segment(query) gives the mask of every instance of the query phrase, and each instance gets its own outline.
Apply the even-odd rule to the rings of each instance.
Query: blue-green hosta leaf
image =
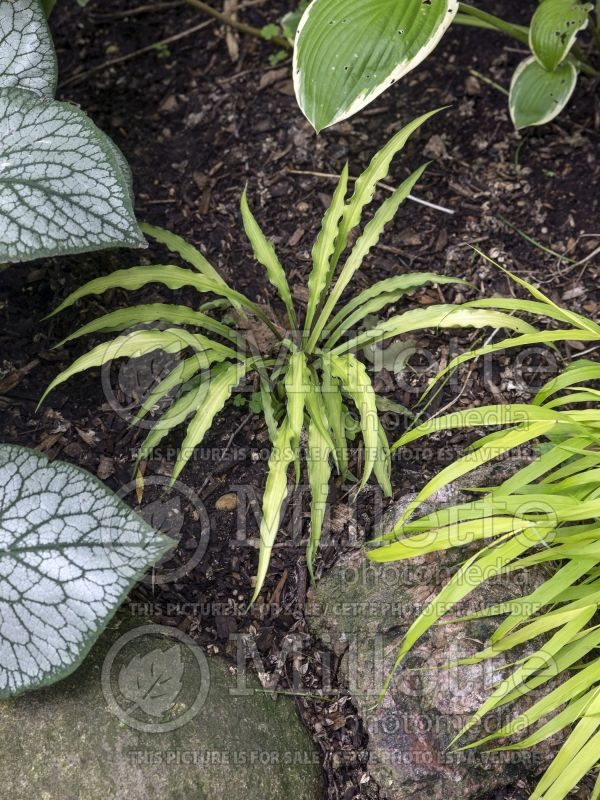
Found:
[[[80,109],[68,104],[42,99],[28,90],[0,88],[0,261],[17,261],[68,253],[76,253],[116,246],[140,247],[146,244],[134,218],[128,180],[115,148]]]
[[[548,70],[553,70],[562,62],[569,52],[579,32],[587,27],[589,20],[589,14],[593,7],[592,3],[582,3],[577,0],[544,0],[538,7],[532,18],[529,33],[529,43],[532,51],[541,65]]]
[[[56,89],[57,69],[55,52],[43,8],[38,0],[0,0],[0,88],[17,87],[30,90],[53,98]]]
[[[10,445],[0,445],[0,698],[49,684],[66,676],[78,666],[135,581],[173,545],[171,541],[153,529],[95,478],[79,468],[62,462],[52,462],[35,451]]]
[[[509,106],[512,120],[517,129],[546,124],[560,114],[571,98],[577,82],[578,72],[573,63],[567,61],[553,71],[547,71],[533,56],[523,61],[515,71],[510,87]]]
[[[390,86],[422,62],[436,46],[458,11],[458,0],[328,0],[313,0],[303,16],[297,31],[294,59],[294,78],[296,97],[302,110],[317,131],[334,124],[358,112]]]

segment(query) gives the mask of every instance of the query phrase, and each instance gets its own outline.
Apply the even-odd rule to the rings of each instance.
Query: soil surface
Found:
[[[118,143],[132,166],[138,218],[169,229],[199,245],[237,290],[279,309],[242,233],[238,203],[245,182],[257,217],[276,245],[300,304],[304,301],[311,246],[334,184],[332,178],[348,159],[354,176],[399,126],[434,107],[449,106],[414,135],[387,182],[396,184],[424,160],[432,162],[415,194],[454,213],[450,214],[408,202],[355,282],[356,289],[402,271],[434,271],[469,279],[474,287],[419,290],[410,298],[413,304],[454,301],[483,294],[522,294],[497,268],[480,258],[468,245],[475,245],[574,310],[598,318],[600,261],[599,178],[600,102],[594,81],[583,76],[567,113],[546,127],[517,134],[510,123],[505,96],[484,79],[506,88],[523,52],[502,37],[467,28],[452,28],[432,58],[358,116],[316,136],[294,101],[289,60],[270,66],[275,48],[260,39],[225,34],[223,27],[182,3],[144,4],[114,0],[92,0],[84,11],[73,0],[61,0],[52,19],[61,72],[60,97],[78,103]],[[308,507],[287,514],[261,601],[248,611],[256,565],[256,507],[264,481],[268,437],[261,420],[246,408],[234,407],[220,417],[182,476],[181,487],[166,501],[164,491],[178,442],[177,434],[146,468],[147,488],[141,506],[150,505],[179,539],[175,557],[163,570],[183,568],[180,576],[140,585],[131,600],[140,614],[152,611],[233,660],[238,656],[235,634],[248,634],[261,661],[263,685],[286,691],[298,677],[307,696],[297,699],[302,715],[321,748],[331,798],[380,797],[379,790],[368,774],[368,743],[349,697],[340,693],[316,699],[322,685],[319,648],[307,632],[303,608],[309,584],[300,536]],[[131,464],[144,431],[129,428],[124,411],[136,397],[126,376],[116,370],[88,373],[62,387],[36,412],[41,393],[57,372],[100,340],[87,337],[58,350],[52,346],[85,321],[129,302],[125,293],[116,291],[83,303],[50,321],[42,318],[72,290],[99,274],[137,263],[169,263],[165,252],[153,244],[148,251],[118,251],[38,262],[5,270],[0,287],[0,440],[31,446],[89,469],[136,506]],[[497,359],[494,369],[466,372],[435,401],[438,408],[527,396],[515,383],[515,354]],[[331,537],[318,558],[317,575],[329,567],[339,550],[362,542],[373,525],[372,500],[366,497],[352,510],[345,487],[334,486]],[[432,335],[417,342],[433,354],[433,362],[418,356],[402,389],[385,370],[377,375],[378,389],[397,401],[412,406],[438,363],[448,361],[450,337]],[[426,458],[409,453],[395,460],[393,483],[397,496],[414,489],[447,462],[464,442],[458,434]],[[253,2],[239,11],[244,20],[259,27],[283,16],[290,1]],[[526,22],[528,9],[516,1],[479,4],[516,21]],[[155,286],[136,294],[135,302],[169,299]],[[298,646],[293,664],[281,654],[290,634]],[[547,357],[539,354],[519,366],[548,369]],[[532,776],[524,775],[522,784],[501,797],[525,795]],[[389,439],[397,438],[404,421],[389,418]],[[475,337],[455,337],[454,347],[473,344]],[[178,301],[192,298],[180,291]]]

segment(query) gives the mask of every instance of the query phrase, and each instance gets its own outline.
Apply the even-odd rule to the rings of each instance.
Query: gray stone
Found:
[[[123,617],[112,624],[77,671],[58,685],[0,702],[0,738],[2,742],[0,781],[2,796],[16,800],[181,800],[289,800],[320,800],[324,794],[320,761],[309,735],[300,721],[292,698],[266,696],[257,680],[249,675],[242,681],[220,657],[207,656],[184,635],[139,621]]]
[[[390,800],[470,800],[515,782],[519,777],[536,775],[550,762],[556,741],[551,741],[531,752],[484,753],[474,750],[459,752],[448,749],[452,739],[470,718],[502,675],[502,660],[441,670],[440,666],[477,653],[495,628],[495,622],[486,619],[435,626],[418,644],[395,676],[390,691],[378,702],[386,678],[390,673],[406,630],[426,604],[445,583],[457,564],[465,559],[465,549],[432,554],[409,561],[381,565],[366,561],[361,553],[345,554],[309,595],[308,617],[311,630],[340,657],[340,678],[354,698],[369,735],[370,770]],[[540,577],[532,571],[492,580],[457,607],[456,613],[471,613],[482,608],[533,591]],[[447,504],[460,502],[466,498],[454,487],[437,494],[421,511],[428,514]],[[514,706],[502,715],[491,715],[484,729],[478,728],[478,738],[496,729],[516,712]],[[415,495],[411,494],[393,505],[382,528],[389,529]],[[486,472],[477,479],[484,484]],[[467,485],[476,485],[472,476]]]

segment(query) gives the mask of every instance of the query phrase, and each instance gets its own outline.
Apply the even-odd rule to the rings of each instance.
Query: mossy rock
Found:
[[[293,698],[265,695],[255,677],[248,674],[241,683],[232,668],[219,657],[207,656],[184,635],[169,636],[164,629],[122,616],[112,623],[78,671],[55,686],[0,702],[0,737],[3,743],[0,776],[3,796],[15,800],[188,800],[289,800],[320,800],[324,794],[320,762],[312,741],[299,718]]]

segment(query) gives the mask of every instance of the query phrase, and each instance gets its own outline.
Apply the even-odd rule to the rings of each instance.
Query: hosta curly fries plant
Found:
[[[390,562],[479,542],[482,548],[470,556],[409,629],[396,662],[397,668],[420,637],[447,612],[490,577],[544,565],[547,578],[530,594],[490,608],[469,617],[504,616],[487,646],[477,655],[458,663],[477,663],[504,654],[531,641],[535,652],[523,658],[517,655],[508,671],[452,744],[456,744],[491,712],[537,690],[537,700],[494,733],[469,744],[512,750],[529,748],[565,729],[571,731],[532,795],[532,800],[563,800],[587,772],[600,768],[600,629],[598,614],[600,599],[600,393],[592,384],[600,380],[600,363],[583,359],[573,362],[540,389],[530,404],[484,406],[432,419],[407,432],[396,444],[397,448],[436,432],[468,427],[494,429],[469,447],[470,452],[440,472],[423,488],[392,532],[375,541],[368,558],[378,562]],[[548,317],[559,323],[559,329],[519,337],[464,354],[447,367],[451,369],[466,360],[502,349],[567,341],[600,342],[600,326],[581,316],[562,309],[521,279],[535,299],[524,301],[490,299],[467,304],[475,308],[501,308]],[[507,452],[539,440],[545,441],[537,458],[476,500],[413,519],[420,505],[438,489]],[[523,733],[510,745],[499,742]],[[600,776],[592,797],[600,796]]]
[[[166,304],[134,307],[107,314],[74,333],[70,339],[92,332],[125,330],[135,323],[155,326],[131,331],[93,349],[61,373],[50,385],[48,392],[78,373],[122,357],[136,358],[159,349],[171,353],[189,353],[141,405],[138,420],[174,391],[175,398],[141,446],[138,460],[145,459],[169,431],[191,418],[173,472],[174,481],[240,383],[251,373],[259,375],[263,410],[273,444],[264,496],[260,534],[260,552],[255,598],[262,588],[288,488],[288,471],[293,461],[300,476],[300,440],[306,432],[308,477],[312,494],[311,529],[306,558],[310,569],[320,539],[332,465],[344,479],[349,475],[348,440],[344,417],[349,403],[358,415],[364,448],[362,475],[357,487],[362,489],[373,473],[386,494],[390,495],[390,459],[387,439],[378,417],[378,400],[364,364],[354,355],[358,350],[419,329],[494,326],[528,334],[535,328],[505,313],[441,304],[397,314],[360,333],[352,332],[365,318],[400,300],[406,293],[428,282],[449,283],[455,280],[430,273],[398,275],[379,282],[339,305],[345,289],[426,168],[418,168],[380,205],[339,267],[352,231],[360,224],[364,208],[371,203],[378,182],[387,176],[391,162],[409,137],[432,114],[426,114],[399,131],[374,157],[348,197],[349,171],[345,166],[313,249],[306,313],[301,327],[284,269],[251,212],[244,192],[241,205],[244,228],[255,254],[281,299],[287,319],[285,331],[265,310],[229,286],[200,252],[171,234],[146,227],[145,231],[162,242],[188,262],[188,268],[171,265],[135,267],[94,280],[70,295],[54,314],[72,305],[81,298],[117,287],[134,290],[154,282],[170,289],[194,287],[200,297],[209,292],[226,301],[239,320],[253,317],[270,328],[279,352],[248,352],[240,334],[240,326],[233,327],[197,309]]]

